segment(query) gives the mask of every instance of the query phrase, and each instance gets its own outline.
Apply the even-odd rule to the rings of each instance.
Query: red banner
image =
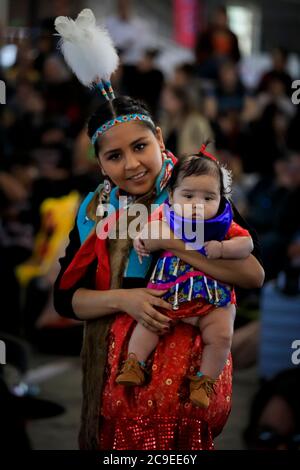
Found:
[[[195,44],[196,34],[198,30],[199,12],[199,6],[197,0],[173,0],[174,33],[175,41],[179,44],[186,47],[193,48]]]

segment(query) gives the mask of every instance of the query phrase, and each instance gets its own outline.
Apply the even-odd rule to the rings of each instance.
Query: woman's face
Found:
[[[103,174],[106,175],[121,189],[132,195],[141,195],[146,193],[152,189],[162,166],[162,150],[165,149],[160,128],[156,128],[156,136],[151,130],[141,123],[131,121],[117,125],[108,130],[99,140],[100,148],[98,155],[100,165]]]

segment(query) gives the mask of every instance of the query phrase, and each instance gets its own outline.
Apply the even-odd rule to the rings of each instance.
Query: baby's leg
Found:
[[[157,345],[159,340],[159,336],[146,328],[138,322],[133,332],[129,341],[128,349],[128,353],[134,353],[139,361],[143,363],[146,361],[150,354],[155,348]]]
[[[185,317],[187,318],[182,318],[181,321],[185,323],[190,324],[194,326],[198,326],[199,324],[199,317]]]
[[[225,307],[218,308],[199,318],[199,325],[202,335],[202,339],[204,344],[201,363],[201,373],[208,376],[213,379],[217,379],[221,373],[226,363],[231,347],[233,332],[233,328],[236,310],[234,304],[230,304]]]

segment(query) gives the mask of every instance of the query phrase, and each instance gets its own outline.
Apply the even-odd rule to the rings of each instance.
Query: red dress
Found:
[[[148,361],[151,376],[145,385],[138,387],[125,387],[114,383],[121,363],[125,360],[129,338],[136,323],[128,314],[118,314],[111,328],[109,338],[108,357],[105,375],[100,422],[100,450],[213,450],[213,440],[221,431],[227,420],[231,407],[232,375],[232,364],[230,355],[216,386],[216,394],[212,396],[209,408],[205,410],[193,406],[189,400],[189,381],[187,376],[199,369],[201,359],[202,343],[199,331],[189,324],[179,323],[168,333],[161,337],[158,346]]]

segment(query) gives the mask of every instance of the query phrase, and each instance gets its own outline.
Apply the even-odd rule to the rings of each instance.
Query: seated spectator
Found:
[[[284,83],[278,77],[274,76],[269,79],[265,89],[258,94],[257,98],[258,114],[262,115],[267,107],[273,105],[277,107],[281,113],[283,113],[286,117],[290,119],[294,116],[296,112],[296,108],[291,100],[290,96],[286,95],[286,89]]]
[[[45,59],[43,68],[42,83],[42,90],[45,102],[46,113],[48,119],[64,118],[66,122],[68,133],[71,137],[77,136],[85,123],[85,114],[91,99],[91,95],[87,91],[70,73],[60,56],[56,55],[51,55]]]
[[[188,89],[190,91],[192,99],[195,104],[195,107],[201,111],[203,111],[203,102],[205,91],[208,85],[201,79],[196,75],[196,70],[194,64],[188,63],[182,63],[175,67],[173,75],[171,78],[171,83],[176,87]]]
[[[270,169],[269,174],[259,178],[257,182],[249,192],[247,197],[248,201],[247,220],[255,227],[259,234],[261,236],[270,231],[274,230],[275,224],[275,220],[277,217],[277,211],[284,200],[289,190],[290,181],[288,169],[288,163],[286,159],[280,159],[275,161],[274,165],[274,170]]]
[[[48,18],[41,21],[39,27],[39,32],[38,36],[35,41],[35,50],[34,67],[41,75],[43,70],[45,61],[48,57],[54,53],[57,47],[58,40],[57,36],[53,35],[53,26],[54,18]]]
[[[1,418],[0,435],[1,449],[12,451],[22,451],[32,449],[26,428],[28,420],[48,418],[60,415],[65,411],[62,406],[53,402],[29,396],[17,396],[12,393],[2,378],[0,376],[0,414]]]
[[[291,120],[289,127],[287,131],[287,142],[288,148],[297,152],[300,152],[300,141],[299,137],[300,121],[300,105],[296,106],[297,110],[295,115],[294,116]]]
[[[218,80],[215,87],[210,89],[207,93],[207,96],[205,100],[205,113],[210,120],[216,120],[219,114],[225,114],[230,112],[241,113],[245,114],[245,119],[250,120],[255,114],[253,108],[255,103],[253,98],[241,83],[236,65],[230,61],[225,61],[220,67],[218,73]],[[247,112],[249,107],[252,112]]]
[[[267,279],[274,279],[283,267],[286,259],[289,244],[294,240],[296,235],[300,231],[299,219],[297,215],[300,202],[300,155],[293,153],[288,159],[277,161],[275,165],[276,179],[273,181],[271,176],[260,180],[249,194],[249,213],[247,218],[257,229],[259,233],[262,246],[263,260]]]
[[[278,47],[273,49],[272,54],[272,68],[262,76],[258,88],[258,92],[263,92],[268,90],[271,82],[275,79],[283,84],[285,94],[290,97],[292,89],[291,88],[292,83],[292,79],[286,69],[288,57],[288,52],[284,48]]]
[[[168,84],[163,91],[162,96],[162,109],[161,126],[165,136],[166,148],[178,155],[193,153],[198,151],[204,140],[213,139],[213,135],[212,130],[208,121],[193,105],[188,90]]]
[[[7,137],[12,148],[19,152],[28,152],[37,145],[38,145],[41,133],[41,130],[46,119],[46,104],[43,94],[36,88],[32,86],[29,82],[23,80],[17,84],[16,93],[9,104],[10,104],[10,121],[7,132]]]
[[[200,33],[197,39],[196,44],[195,51],[198,75],[205,78],[213,79],[217,79],[219,65],[225,60],[229,59],[235,63],[239,61],[240,57],[240,53],[237,36],[231,31],[228,25],[228,20],[226,8],[223,6],[218,6],[215,10],[212,17],[211,23],[206,30]]]
[[[152,32],[148,22],[137,16],[133,10],[132,0],[118,0],[115,14],[108,17],[106,21],[106,26],[110,35],[111,36],[116,47],[122,50],[122,60],[125,65],[136,65],[141,58],[142,58],[143,52],[153,40],[152,41],[153,32]]]
[[[250,413],[248,426],[244,433],[244,438],[247,448],[253,450],[300,450],[300,407],[299,403],[300,383],[300,368],[283,371],[271,380],[263,384],[255,396],[252,403]]]
[[[34,62],[34,56],[32,53],[32,46],[29,40],[24,39],[18,45],[16,62],[6,73],[6,78],[10,83],[15,85],[18,81],[23,80],[27,80],[33,84],[40,82],[40,76],[39,72],[35,69]]]
[[[276,280],[270,281],[263,286],[261,293],[261,328],[259,354],[259,374],[261,378],[270,379],[277,373],[284,369],[295,367],[291,357],[293,352],[292,345],[295,339],[300,339],[295,337],[296,332],[300,332],[300,318],[299,314],[300,302],[300,266],[293,266],[291,259],[289,265],[283,270],[279,274]]]
[[[274,171],[274,165],[277,160],[283,159],[288,152],[287,141],[287,134],[290,118],[285,111],[274,103],[270,103],[265,107],[263,112],[259,119],[248,126],[246,138],[243,148],[243,159],[248,172],[256,172],[263,176],[273,177]]]
[[[228,151],[223,149],[218,149],[218,157],[219,161],[229,169],[232,173],[233,182],[232,189],[232,193],[231,198],[239,212],[242,216],[246,214],[247,200],[247,195],[248,187],[246,180],[246,176],[243,170],[243,162],[239,156]]]
[[[160,97],[164,82],[164,77],[162,72],[157,67],[155,61],[160,51],[156,49],[146,49],[143,54],[142,58],[138,62],[136,66],[123,66],[123,72],[122,87],[127,94],[141,100],[146,103],[154,116],[157,115]]]
[[[174,71],[172,83],[176,86],[181,87],[185,87],[189,86],[193,83],[194,83],[196,77],[195,74],[195,67],[193,64],[189,63],[183,63],[176,66]]]

